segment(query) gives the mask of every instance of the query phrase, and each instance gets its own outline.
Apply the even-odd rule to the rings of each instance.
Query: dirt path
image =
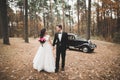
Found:
[[[97,44],[98,47],[97,48],[94,52],[95,53],[89,54],[76,51],[72,51],[68,50],[67,51],[66,63],[65,72],[54,73],[38,72],[32,68],[32,61],[34,57],[39,46],[39,44],[36,39],[31,38],[29,45],[28,43],[24,43],[23,39],[19,38],[12,38],[11,40],[10,38],[11,44],[10,46],[2,44],[2,40],[0,40],[0,80],[120,80],[120,45],[119,45],[112,43],[94,40],[93,42]],[[54,54],[55,56],[55,53]]]

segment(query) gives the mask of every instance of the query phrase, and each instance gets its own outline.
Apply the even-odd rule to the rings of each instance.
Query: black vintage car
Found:
[[[68,49],[77,49],[86,53],[91,52],[93,52],[96,47],[97,46],[90,41],[91,40],[86,40],[81,38],[74,34],[70,33],[68,33]]]

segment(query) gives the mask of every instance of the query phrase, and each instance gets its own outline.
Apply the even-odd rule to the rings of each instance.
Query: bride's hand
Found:
[[[55,50],[55,47],[53,45],[53,50]]]

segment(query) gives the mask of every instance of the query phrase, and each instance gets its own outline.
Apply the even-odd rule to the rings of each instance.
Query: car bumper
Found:
[[[91,44],[90,47],[91,49],[95,49],[97,46],[95,44]]]

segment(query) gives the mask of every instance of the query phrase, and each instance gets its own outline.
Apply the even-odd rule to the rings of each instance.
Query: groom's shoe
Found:
[[[55,73],[58,73],[58,69],[55,69]]]
[[[64,67],[63,69],[62,67],[61,71],[65,71]]]

